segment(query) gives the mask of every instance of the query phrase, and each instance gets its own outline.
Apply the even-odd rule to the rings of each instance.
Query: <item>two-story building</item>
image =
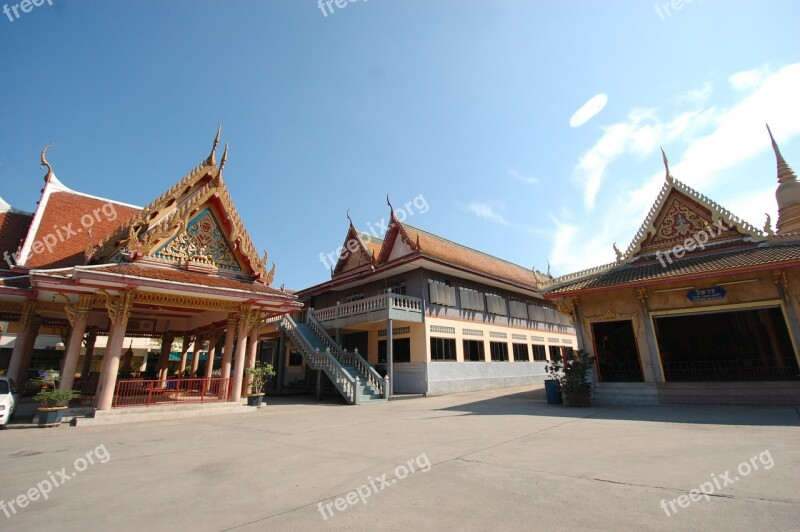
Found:
[[[300,291],[297,296],[325,332],[345,352],[357,352],[382,375],[388,374],[393,383],[392,392],[434,395],[525,385],[543,381],[547,359],[562,355],[576,345],[575,331],[568,317],[560,313],[554,305],[545,301],[535,288],[542,274],[456,243],[399,221],[392,208],[388,227],[383,239],[358,231],[351,221],[340,254],[329,281]],[[284,360],[279,362],[281,385],[301,384],[314,374],[307,370],[300,352],[288,342]]]

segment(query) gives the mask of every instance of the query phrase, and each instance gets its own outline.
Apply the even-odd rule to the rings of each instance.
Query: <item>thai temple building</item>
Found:
[[[207,402],[238,402],[247,389],[244,369],[254,366],[261,332],[267,321],[302,308],[295,295],[271,286],[276,265],[267,270],[267,255],[259,256],[240,218],[222,177],[228,148],[217,163],[218,132],[209,156],[145,208],[73,191],[57,178],[44,150],[40,159],[47,170],[40,200],[33,212],[23,212],[0,201],[0,241],[4,260],[0,269],[0,348],[0,367],[23,388],[35,360],[47,365],[36,369],[60,368],[60,388],[81,390],[99,412],[115,407],[188,401]],[[169,368],[180,364],[180,377],[175,378]],[[180,362],[169,363],[176,345]]]
[[[367,369],[359,378],[376,382],[374,389],[384,389],[378,378],[385,378],[393,393],[434,395],[526,385],[543,381],[547,359],[560,358],[575,347],[577,340],[571,321],[538,293],[535,286],[547,279],[545,275],[469,248],[399,221],[390,203],[388,228],[382,239],[356,229],[351,220],[330,280],[296,293],[305,308],[297,328],[281,330],[289,342],[281,341],[278,382],[280,386],[316,387],[320,394],[328,383],[307,364],[308,354],[332,350],[353,358],[349,365]],[[329,381],[346,383],[346,378],[331,373]],[[348,393],[335,386],[346,398]]]
[[[545,297],[571,316],[577,328],[578,346],[596,355],[594,398],[597,403],[646,404],[798,404],[800,400],[800,372],[798,366],[800,295],[800,184],[769,131],[777,164],[777,222],[774,229],[769,218],[761,230],[673,177],[664,155],[665,181],[643,224],[624,254],[618,250],[616,262],[554,279],[539,285]]]

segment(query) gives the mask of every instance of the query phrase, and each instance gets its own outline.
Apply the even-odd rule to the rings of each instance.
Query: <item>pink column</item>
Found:
[[[192,341],[192,335],[183,335],[183,342],[181,360],[179,375],[179,377],[182,377],[185,371],[187,363],[187,355],[189,347]]]
[[[95,396],[95,405],[98,410],[106,410],[112,408],[114,394],[122,351],[124,343],[129,315],[129,308],[131,293],[127,292],[121,296],[117,306],[112,328],[110,332],[110,343],[107,347],[97,392]]]
[[[195,337],[195,341],[193,353],[192,365],[191,376],[196,377],[199,366],[200,356],[200,352],[204,341],[204,337],[196,333]]]
[[[171,352],[171,348],[174,338],[174,334],[171,332],[162,333],[162,345],[160,353],[158,368],[158,380],[163,383],[168,378],[169,356]]]
[[[247,337],[247,324],[249,312],[239,317],[237,346],[235,356],[234,371],[232,384],[232,388],[230,402],[240,402],[242,394],[243,373],[245,364]]]
[[[79,356],[83,345],[84,336],[88,319],[89,308],[79,308],[75,316],[65,356],[59,389],[62,390],[71,390],[73,386],[75,373]]]
[[[89,332],[86,339],[86,348],[83,365],[81,373],[81,380],[87,381],[91,372],[91,368],[97,335],[97,327],[88,327]]]
[[[231,363],[237,322],[235,318],[229,318],[226,325],[226,333],[221,370],[222,377],[226,378],[230,378],[231,368]]]
[[[247,344],[247,368],[254,368],[257,351],[257,344],[259,329],[257,326],[251,328]],[[247,394],[251,392],[250,387],[251,379],[248,375],[245,384],[242,393]]]
[[[207,358],[207,362],[205,370],[205,378],[212,378],[215,354],[216,354],[217,333],[213,333],[208,336],[209,344],[209,348]]]
[[[26,345],[30,343],[30,337],[33,333],[35,343],[35,336],[39,334],[35,327],[35,309],[34,304],[29,303],[25,303],[19,320],[15,343],[13,348],[7,373],[7,375],[21,385],[20,372],[25,357]]]

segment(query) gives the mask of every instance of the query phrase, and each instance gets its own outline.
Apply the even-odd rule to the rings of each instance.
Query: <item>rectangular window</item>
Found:
[[[484,342],[477,340],[463,340],[464,356],[464,361],[485,361]]]
[[[529,354],[528,345],[524,344],[514,343],[513,345],[514,361],[520,361],[529,362]]]
[[[454,338],[444,338],[430,337],[431,359],[433,361],[457,361],[456,352],[456,342]]]
[[[448,282],[429,279],[428,284],[429,282],[429,293],[430,303],[435,304],[449,306],[456,306],[455,288],[450,286]]]
[[[550,361],[562,360],[561,351],[560,347],[558,346],[550,345],[549,348],[550,357]]]
[[[295,350],[291,350],[289,354],[289,366],[302,366],[303,359],[301,353]]]
[[[547,361],[545,345],[539,345],[535,344],[531,347],[533,347],[533,361]]]
[[[345,303],[347,303],[365,299],[365,297],[364,293],[354,293],[356,294],[351,294],[345,297]]]
[[[490,342],[491,361],[509,361],[508,343],[504,342]]]
[[[399,339],[393,339],[393,363],[410,363],[410,338],[401,338]],[[387,364],[387,340],[380,340],[378,343],[378,364]]]

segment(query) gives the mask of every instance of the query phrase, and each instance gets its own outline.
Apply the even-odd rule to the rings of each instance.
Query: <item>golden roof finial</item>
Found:
[[[225,164],[226,164],[227,160],[228,152],[228,143],[226,143],[224,151],[220,163],[219,170],[219,174],[221,174]]]
[[[54,146],[54,144],[49,144],[44,147],[41,154],[41,166],[45,166],[48,171],[44,178],[45,183],[48,183],[53,176],[54,178],[54,173],[51,165],[48,161],[46,157],[46,151],[50,148]]]
[[[616,262],[618,263],[622,261],[623,257],[622,253],[621,252],[618,248],[616,244],[614,242],[612,246],[616,256]]]
[[[674,179],[670,172],[668,160],[664,150],[662,146],[661,148],[663,163],[665,167],[666,177],[665,175],[666,182],[671,185],[674,181]]]
[[[797,178],[794,172],[784,159],[775,140],[770,128],[768,124],[766,126],[770,137],[777,164],[777,175],[779,183],[787,183],[797,181]]]
[[[350,209],[348,207],[346,214],[347,217],[349,221],[350,225],[354,227],[354,225],[349,213]]]
[[[216,162],[215,153],[220,140],[221,130],[221,123],[218,123],[218,129],[213,143],[211,152],[206,162],[208,165],[215,166]]]
[[[391,203],[389,198],[389,194],[387,193],[386,199],[387,203],[390,208],[390,217],[391,219],[395,219],[395,216],[394,209]]]

